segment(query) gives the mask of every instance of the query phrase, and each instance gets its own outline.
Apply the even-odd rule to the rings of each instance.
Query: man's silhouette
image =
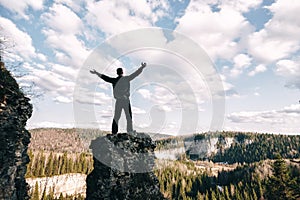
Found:
[[[141,67],[133,73],[128,76],[123,76],[123,69],[118,67],[117,72],[118,77],[112,78],[98,72],[94,69],[89,72],[97,75],[105,81],[111,83],[113,87],[113,93],[115,100],[116,98],[115,107],[115,111],[113,120],[112,125],[112,134],[117,134],[118,132],[118,122],[120,118],[122,110],[123,108],[124,110],[127,122],[127,131],[128,133],[133,132],[132,119],[132,114],[129,96],[130,96],[130,81],[132,80],[140,74],[146,66],[146,63],[141,63]]]

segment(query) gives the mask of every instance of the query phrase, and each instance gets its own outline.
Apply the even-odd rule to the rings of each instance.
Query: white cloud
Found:
[[[298,41],[292,41],[292,39],[287,39],[278,37],[274,37],[271,32],[270,34],[267,30],[264,29],[262,30],[253,34],[249,36],[249,52],[258,62],[262,62],[267,64],[275,61],[282,58],[288,57],[291,53],[296,51],[299,47],[298,46]]]
[[[139,89],[137,92],[143,96],[143,98],[148,99],[152,98],[151,97],[151,92],[149,90],[145,89]]]
[[[134,106],[132,106],[132,113],[135,114],[144,114],[147,112],[145,110]]]
[[[286,85],[287,87],[296,88],[300,89],[300,68],[299,59],[297,60],[290,60],[284,59],[286,60],[279,60],[276,64],[276,74],[285,78],[286,80]]]
[[[226,76],[222,75],[220,75],[223,85],[224,91],[226,95],[227,100],[229,98],[235,97],[234,98],[240,97],[240,96],[236,90],[234,85],[228,82]]]
[[[295,114],[295,116],[298,115],[296,116],[300,115],[300,104],[293,104],[289,106],[286,106],[281,110],[278,112],[284,113]]]
[[[105,83],[101,83],[97,84],[98,87],[104,90],[109,90],[110,87],[109,84]]]
[[[176,93],[174,89],[174,88],[170,90],[170,88],[167,89],[163,87],[158,86],[154,87],[154,91],[150,92],[152,93],[149,100],[151,101],[153,105],[156,105],[159,110],[169,112],[183,109],[187,109],[191,107],[188,106],[195,106],[192,101],[193,97],[194,94],[190,94],[184,91],[188,91],[188,89],[184,90],[185,84],[177,84]]]
[[[121,4],[114,1],[98,1],[96,2],[88,2],[87,7],[88,11],[89,11],[86,17],[87,21],[91,26],[95,26],[105,33],[109,35],[116,34],[128,30],[130,30],[141,27],[146,27],[151,25],[148,20],[142,18],[138,18],[130,15],[130,10],[126,6]]]
[[[259,64],[259,65],[255,67],[255,69],[248,73],[249,76],[253,76],[259,73],[265,72],[267,69],[265,65],[261,64]]]
[[[91,91],[86,88],[77,88],[78,91],[77,92],[76,98],[73,100],[83,104],[100,105],[98,106],[104,105],[108,106],[111,101],[111,97],[106,94],[102,92]]]
[[[200,45],[204,47],[204,48],[213,59],[222,58],[226,59],[230,59],[237,54],[241,47],[240,42],[244,41],[246,36],[251,32],[253,28],[250,24],[245,18],[240,11],[233,7],[226,5],[221,6],[219,12],[212,12],[210,5],[201,1],[191,1],[188,7],[185,12],[184,16],[178,19],[178,25],[176,30],[185,34],[195,40]]]
[[[63,96],[58,96],[54,98],[55,103],[56,102],[63,103],[71,103],[72,102],[72,98],[67,97]]]
[[[79,40],[78,39],[75,35],[61,34],[52,30],[44,30],[43,33],[44,33],[46,37],[46,41],[52,48],[57,49],[60,51],[64,52],[65,54],[61,53],[57,54],[58,58],[66,65],[70,65],[76,68],[80,67],[83,63],[83,62],[87,57],[89,53],[89,51],[85,46],[84,42]]]
[[[245,54],[239,54],[235,56],[233,60],[234,62],[234,66],[231,70],[230,72],[232,77],[233,76],[235,77],[241,74],[245,68],[249,67],[251,64],[252,58]]]
[[[144,98],[150,102],[151,102],[152,105],[157,105],[159,110],[169,112],[180,107],[179,104],[177,97],[169,91],[163,87],[155,86],[153,90],[154,91],[151,91],[147,89],[139,89],[137,92]]]
[[[83,24],[81,20],[72,10],[65,6],[60,4],[53,4],[53,6],[49,8],[49,12],[42,15],[41,18],[47,25],[50,28],[58,32],[66,34],[79,34],[83,28]]]
[[[166,105],[161,105],[163,106],[159,106],[159,109],[166,112],[171,112],[172,110],[172,108],[170,106]]]
[[[21,57],[25,60],[29,60],[37,56],[35,48],[32,44],[32,39],[29,34],[19,29],[11,20],[1,17],[0,18],[0,19],[1,36],[6,38],[11,44],[7,44],[14,47],[8,49],[8,51],[14,52],[14,54],[16,54]]]
[[[52,71],[58,74],[66,79],[72,80],[75,81],[78,71],[78,70],[75,69],[71,67],[66,67],[68,66],[52,63],[54,64],[51,64]]]
[[[137,123],[139,124],[135,124],[135,127],[142,129],[147,128],[151,125],[150,124],[144,123]]]
[[[159,87],[155,87],[154,92],[154,96],[153,94],[152,98],[157,104],[164,104],[172,102],[176,100],[176,96],[169,91],[168,89],[161,87],[157,86]]]
[[[225,91],[227,91],[233,89],[234,87],[232,84],[226,81],[226,77],[224,75],[220,76],[222,77],[223,86]]]
[[[37,53],[37,57],[38,57],[40,61],[45,62],[47,61],[47,56],[41,53]]]
[[[72,96],[75,84],[74,81],[66,77],[62,76],[63,72],[63,71],[64,70],[55,72],[55,70],[51,71],[46,70],[29,63],[26,63],[22,66],[29,72],[28,75],[19,78],[20,82],[27,82],[34,83],[34,85],[45,93],[51,94],[55,96],[64,96],[65,98],[69,98]]]
[[[83,61],[88,57],[89,51],[84,42],[77,37],[83,34],[84,26],[82,21],[77,14],[67,7],[63,5],[54,3],[49,9],[49,12],[42,14],[41,18],[47,26],[43,28],[42,32],[46,37],[46,43],[51,47],[52,47],[58,62],[59,62],[65,65],[70,65],[76,68],[80,67],[83,63]]]
[[[231,121],[241,126],[239,127],[245,127],[245,124],[250,125],[248,126],[253,128],[250,129],[257,131],[257,130],[262,131],[262,127],[267,131],[278,132],[295,133],[299,133],[299,128],[298,124],[300,124],[300,104],[293,104],[280,109],[275,110],[257,111],[249,111],[235,112],[228,115],[227,118]]]
[[[251,59],[252,60],[248,55],[244,54],[238,54],[238,55],[234,57],[234,66],[238,68],[248,67],[251,63]]]
[[[103,109],[102,108],[99,112],[99,116],[102,118],[112,118],[113,116],[113,111],[111,109],[111,108],[107,110]]]
[[[0,0],[0,4],[8,9],[12,12],[17,14],[18,16],[22,17],[27,20],[29,19],[28,13],[27,12],[29,8],[33,9],[34,10],[39,10],[43,9],[44,0],[23,0],[19,1],[5,0]]]
[[[285,58],[289,56],[300,48],[300,20],[299,22],[298,17],[300,6],[300,1],[294,0],[278,0],[270,6],[266,7],[272,12],[273,16],[265,25],[264,29],[254,33],[249,36],[249,53],[256,59],[260,62],[269,63]]]
[[[227,6],[231,7],[236,10],[243,12],[247,12],[248,11],[252,8],[256,8],[257,7],[261,4],[263,0],[253,0],[249,1],[239,0],[220,0],[218,1],[221,5],[222,6]]]
[[[300,74],[300,64],[295,62],[296,61],[290,60],[281,60],[276,63],[276,73],[277,73],[282,76],[291,76],[295,75]]]
[[[49,121],[45,121],[41,122],[34,122],[29,124],[27,128],[31,129],[38,128],[74,128],[75,126],[75,124],[73,123],[64,123]]]
[[[67,6],[73,10],[73,11],[78,12],[82,12],[83,8],[85,7],[84,2],[85,4],[85,0],[54,0],[55,3],[62,4]]]
[[[248,12],[251,8],[255,8],[259,6],[263,1],[264,0],[254,0],[250,1],[238,0],[203,0],[200,2],[204,4],[202,5],[209,5],[211,10],[213,6],[215,8],[221,9],[224,7],[229,7],[242,13]],[[194,0],[190,1],[193,3],[196,1]],[[215,9],[214,12],[217,12]]]
[[[133,2],[129,0],[122,1],[110,0],[105,0],[103,1],[91,1],[87,2],[87,6],[88,14],[86,15],[86,19],[89,25],[98,27],[100,31],[104,32],[105,34],[110,35],[117,34],[122,32],[139,28],[152,26],[161,17],[161,12],[158,11],[167,9],[167,3],[164,1],[157,2],[155,1],[148,1],[142,0]],[[159,7],[160,4],[163,7]]]

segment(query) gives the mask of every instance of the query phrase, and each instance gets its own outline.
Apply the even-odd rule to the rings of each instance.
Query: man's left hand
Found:
[[[147,64],[145,62],[143,63],[142,61],[141,66],[141,67],[145,68]]]

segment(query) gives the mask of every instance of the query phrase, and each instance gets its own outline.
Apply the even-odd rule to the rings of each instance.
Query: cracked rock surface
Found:
[[[106,199],[114,199],[119,200],[128,199],[141,199],[145,200],[149,199],[164,199],[162,194],[160,193],[158,180],[153,171],[155,156],[154,154],[155,144],[152,140],[149,135],[142,133],[135,133],[133,134],[125,133],[114,135],[107,135],[103,137],[100,137],[92,141],[90,148],[92,149],[94,162],[94,170],[87,176],[87,187],[86,198],[87,200]]]
[[[25,179],[26,169],[26,165],[29,161],[29,158],[27,154],[27,150],[30,139],[30,133],[25,128],[26,123],[32,113],[32,105],[29,103],[30,99],[24,96],[24,95],[20,90],[16,81],[6,69],[3,62],[0,62],[0,199],[4,200],[8,199],[12,200],[16,199],[25,200],[30,198],[27,193],[28,189],[28,186]]]

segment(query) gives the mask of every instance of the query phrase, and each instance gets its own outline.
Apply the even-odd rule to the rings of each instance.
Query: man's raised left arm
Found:
[[[140,74],[141,74],[143,70],[146,66],[146,65],[145,61],[144,64],[142,61],[141,66],[142,67],[138,67],[140,68],[133,73],[128,76],[131,82],[131,80],[132,80]]]

